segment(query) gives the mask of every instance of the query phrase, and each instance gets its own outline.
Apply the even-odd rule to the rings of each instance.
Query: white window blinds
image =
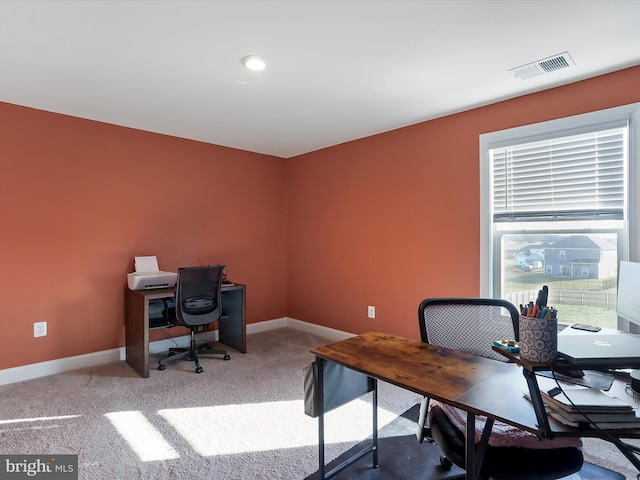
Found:
[[[623,219],[625,204],[625,176],[627,127],[623,126],[527,143],[523,143],[490,150],[492,166],[493,196],[493,222],[613,219]]]

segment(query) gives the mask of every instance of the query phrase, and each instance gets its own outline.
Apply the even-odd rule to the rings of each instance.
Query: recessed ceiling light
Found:
[[[250,70],[258,71],[263,70],[266,66],[265,62],[260,56],[252,55],[248,55],[241,59],[242,63]]]

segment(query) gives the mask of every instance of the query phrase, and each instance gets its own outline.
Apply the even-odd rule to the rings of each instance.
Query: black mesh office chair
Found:
[[[209,343],[196,346],[195,333],[207,330],[210,324],[218,320],[222,316],[221,294],[223,265],[215,266],[179,268],[177,276],[175,307],[165,308],[166,319],[170,324],[188,327],[191,331],[190,348],[170,348],[167,356],[159,361],[158,370],[163,370],[167,367],[163,362],[170,360],[176,360],[188,356],[196,365],[195,373],[202,373],[204,369],[200,366],[198,355],[222,355],[225,361],[230,359],[228,352],[224,350],[213,349]]]
[[[493,341],[503,339],[519,341],[519,313],[514,305],[509,302],[498,299],[464,298],[436,298],[423,300],[418,309],[421,341],[444,347],[506,362],[506,358],[491,349]],[[583,459],[581,449],[575,446],[562,446],[557,448],[543,449],[527,448],[519,446],[493,446],[489,445],[479,470],[481,479],[538,480],[558,479],[572,474],[582,469]],[[429,398],[423,398],[420,410],[417,436],[421,442],[426,438],[435,443],[443,453],[440,460],[443,467],[450,468],[453,463],[465,470],[465,436],[440,407],[429,408]]]

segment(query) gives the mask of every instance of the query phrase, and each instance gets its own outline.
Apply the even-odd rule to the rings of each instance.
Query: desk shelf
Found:
[[[603,370],[602,365],[595,361],[591,363],[581,363],[579,367],[564,359],[560,358],[551,364],[544,364],[521,358],[518,353],[513,353],[499,347],[492,346],[493,350],[504,356],[509,360],[522,366],[523,373],[528,385],[532,404],[540,427],[545,437],[551,438],[556,435],[571,434],[577,436],[602,438],[613,443],[638,470],[640,470],[640,459],[633,453],[624,447],[621,439],[626,438],[640,439],[640,428],[603,429],[570,427],[553,421],[553,429],[544,405],[537,380],[536,372],[553,370],[564,367],[571,368],[579,368],[583,370]],[[629,395],[625,394],[626,385],[619,379],[615,379],[613,389],[624,398],[629,400]],[[634,399],[629,403],[635,407],[640,406],[638,401]],[[628,368],[629,365],[621,363],[618,368]]]

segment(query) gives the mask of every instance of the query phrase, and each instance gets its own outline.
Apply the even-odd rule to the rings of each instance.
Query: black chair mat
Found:
[[[435,445],[425,442],[421,444],[417,440],[414,432],[398,436],[386,436],[389,430],[398,430],[396,422],[407,422],[407,418],[414,425],[419,414],[417,404],[395,420],[388,426],[381,428],[379,435],[379,465],[377,469],[372,468],[372,455],[368,454],[336,475],[332,478],[338,480],[443,480],[463,474],[463,470],[454,466],[448,471],[443,469],[440,465],[440,451]],[[581,471],[561,480],[626,480],[623,475],[590,463],[585,462]],[[344,461],[370,443],[365,440],[326,465],[327,472]],[[317,471],[304,480],[322,480]]]

